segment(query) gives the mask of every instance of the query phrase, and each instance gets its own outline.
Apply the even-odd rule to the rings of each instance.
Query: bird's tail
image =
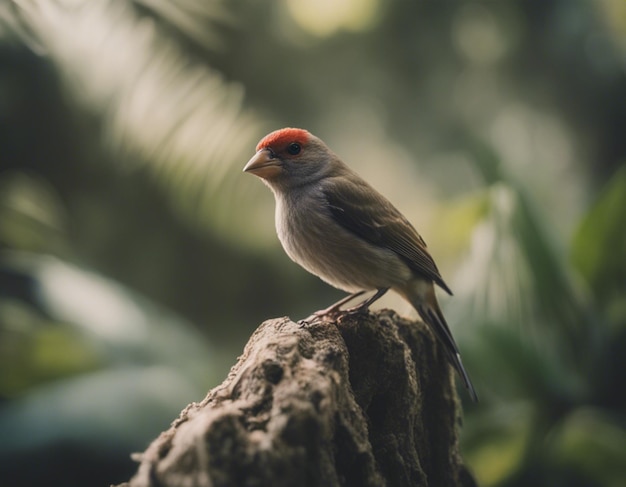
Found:
[[[402,293],[415,309],[424,322],[429,325],[436,336],[443,346],[449,360],[462,379],[473,401],[477,403],[478,397],[474,387],[463,365],[459,350],[453,338],[450,330],[438,304],[435,293],[433,284],[429,282],[419,281],[406,292]]]

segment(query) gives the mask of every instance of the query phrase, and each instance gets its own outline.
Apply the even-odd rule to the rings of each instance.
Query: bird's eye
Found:
[[[287,152],[292,155],[296,155],[300,153],[301,151],[301,145],[295,142],[293,142],[287,146]]]

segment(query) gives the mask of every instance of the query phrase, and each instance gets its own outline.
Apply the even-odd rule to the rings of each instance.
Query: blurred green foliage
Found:
[[[572,264],[584,279],[595,300],[608,310],[612,310],[617,314],[610,321],[616,324],[626,321],[625,299],[626,291],[626,228],[624,220],[626,209],[626,167],[621,167],[600,192],[598,199],[583,218],[574,236],[571,253]]]
[[[625,67],[626,5],[622,0],[341,1],[283,0],[277,2],[176,0],[96,0],[85,2],[22,0],[0,4],[0,485],[101,485],[125,480],[134,468],[127,455],[163,430],[181,408],[221,380],[253,329],[265,318],[288,314],[297,319],[341,296],[288,261],[273,235],[273,196],[255,179],[240,173],[260,136],[282,126],[302,126],[314,132],[402,209],[423,235],[456,295],[442,302],[482,401],[465,405],[462,451],[481,486],[622,486],[626,480],[626,393],[623,386],[626,340],[626,73]]]

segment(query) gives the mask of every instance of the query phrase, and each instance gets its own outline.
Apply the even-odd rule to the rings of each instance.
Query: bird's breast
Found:
[[[343,227],[334,219],[320,191],[320,197],[313,195],[301,195],[297,198],[276,198],[276,229],[283,248],[291,259],[313,274],[332,285],[349,292],[395,286],[409,278],[411,273],[405,263],[392,251],[367,242]]]

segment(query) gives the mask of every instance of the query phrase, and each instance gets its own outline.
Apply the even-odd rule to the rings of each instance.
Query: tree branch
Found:
[[[140,457],[141,463],[136,476],[119,487],[248,486],[474,486],[475,482],[462,463],[458,448],[458,429],[460,410],[449,365],[437,342],[423,323],[407,321],[387,309],[374,314],[344,315],[335,322],[322,322],[303,327],[286,318],[267,320],[252,335],[242,355],[223,383],[212,390],[202,402],[189,405],[171,427],[157,438]]]

